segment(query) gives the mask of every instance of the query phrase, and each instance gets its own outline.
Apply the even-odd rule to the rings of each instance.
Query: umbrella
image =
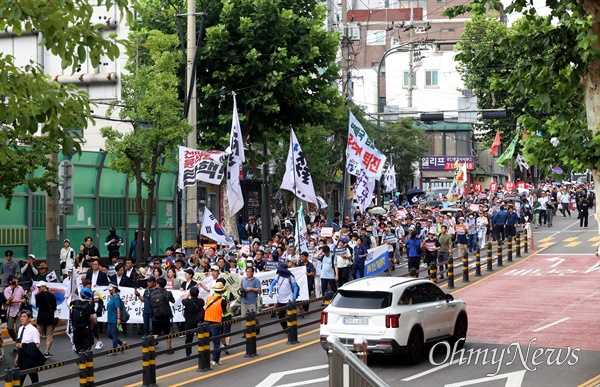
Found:
[[[426,192],[420,189],[411,189],[404,195],[408,198],[412,197],[413,196],[420,195],[425,193]]]
[[[442,202],[434,200],[432,201],[428,201],[426,204],[433,207],[438,207],[442,205]]]
[[[502,199],[506,202],[521,202],[521,199],[517,197],[510,197]]]
[[[555,186],[560,186],[563,184],[560,182],[554,181],[556,182],[552,182],[552,185]]]
[[[455,213],[459,211],[460,210],[459,208],[455,208],[449,207],[450,208],[445,208],[440,210],[441,215],[442,214],[449,213]]]
[[[388,211],[382,207],[374,207],[369,210],[369,212],[372,214],[378,215],[382,214],[386,214]]]

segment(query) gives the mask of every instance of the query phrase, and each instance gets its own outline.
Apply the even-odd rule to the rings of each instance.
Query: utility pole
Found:
[[[350,56],[349,52],[350,38],[348,33],[347,12],[347,0],[342,0],[341,4],[342,10],[342,59],[347,61],[346,66],[342,66],[343,94],[349,102],[352,98],[349,85],[351,80],[350,65]],[[344,167],[344,183],[342,207],[341,211],[342,215],[351,214],[352,212],[351,179]]]
[[[413,50],[414,46],[412,43],[413,39],[414,21],[414,10],[412,0],[409,4],[410,8],[410,19],[409,40],[410,44],[409,57],[408,81],[407,107],[412,107],[413,81],[413,67],[414,59]]]
[[[196,0],[187,0],[187,47],[186,70],[186,90],[192,90],[188,100],[189,108],[189,112],[187,116],[187,123],[193,127],[193,128],[187,139],[187,147],[194,149],[197,147],[196,112],[196,83],[194,67],[197,47],[196,38]],[[184,208],[182,220],[182,246],[186,248],[186,253],[189,257],[197,244],[197,185],[184,188],[182,209]]]

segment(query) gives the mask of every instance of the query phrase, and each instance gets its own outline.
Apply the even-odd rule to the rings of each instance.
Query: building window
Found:
[[[367,45],[385,45],[385,31],[381,30],[369,30],[371,31],[367,31]]]
[[[426,70],[425,85],[427,87],[437,87],[439,86],[438,81],[438,71],[436,70],[428,70],[427,72]]]
[[[403,71],[403,88],[408,88],[409,84],[409,72],[407,71]],[[416,74],[414,71],[412,74],[412,87],[415,87],[416,85]]]

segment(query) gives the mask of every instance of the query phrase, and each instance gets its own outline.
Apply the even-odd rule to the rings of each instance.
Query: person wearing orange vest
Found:
[[[210,324],[222,322],[223,314],[228,310],[228,303],[222,296],[226,289],[226,286],[221,282],[216,282],[213,288],[214,294],[208,297],[205,310],[205,321]],[[221,325],[210,329],[210,337],[217,337],[223,334],[223,327]],[[216,351],[212,356],[212,366],[221,365],[220,358],[220,351]],[[214,351],[220,349],[220,339],[212,339]]]

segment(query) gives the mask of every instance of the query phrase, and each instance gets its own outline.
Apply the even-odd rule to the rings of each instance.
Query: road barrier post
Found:
[[[4,387],[12,387],[12,368],[8,367],[5,370],[5,380]]]
[[[203,353],[204,357],[204,368],[207,370],[211,370],[210,361],[210,334],[209,323],[204,321],[203,326],[203,345],[204,349]]]
[[[205,360],[205,337],[204,335],[205,331],[205,327],[204,323],[199,323],[197,329],[197,343],[198,359],[198,363],[197,372],[207,372],[208,370],[207,362]]]
[[[475,276],[478,277],[482,275],[481,272],[481,250],[479,246],[478,245],[476,252],[475,251],[476,259],[476,267]]]
[[[503,264],[502,259],[503,261],[502,252],[502,241],[499,239],[498,238],[497,245],[497,266],[502,268]]]
[[[362,337],[358,337],[354,339],[353,345],[355,352],[356,355],[366,366],[367,362],[367,355],[368,341],[364,338]]]
[[[512,253],[513,255],[513,243],[512,236],[508,236],[507,239],[507,262],[512,262],[513,260]]]
[[[246,314],[245,321],[245,329],[246,349],[246,353],[244,357],[248,358],[253,356],[252,353],[252,316],[251,317],[252,312]]]
[[[287,312],[286,310],[287,318],[288,336],[288,340],[286,344],[294,344],[298,343],[297,326],[297,307],[295,302],[293,300],[287,304]]]
[[[521,257],[521,236],[520,238],[521,232],[519,231],[517,231],[516,238],[516,257],[519,258]]]
[[[454,289],[454,266],[452,258],[448,263],[448,289]]]
[[[157,385],[156,380],[156,358],[155,347],[157,343],[153,336],[148,347],[149,353],[149,382],[150,386],[155,386]]]
[[[489,271],[493,271],[493,266],[492,247],[492,242],[488,242],[487,247],[487,267],[486,271],[491,272]]]
[[[143,378],[143,382],[142,387],[150,387],[149,380],[150,380],[149,357],[149,345],[151,336],[146,335],[143,337],[142,354],[142,360]]]
[[[16,387],[20,386],[21,381],[20,380],[20,368],[18,367],[14,367],[11,369],[12,379],[12,386]]]
[[[256,313],[252,312],[251,315],[252,315],[251,336],[252,356],[258,356],[257,351],[257,333],[258,335],[257,322]]]
[[[432,262],[430,266],[429,272],[430,274],[430,280],[435,283],[437,283],[437,264],[436,262]]]
[[[331,290],[327,290],[324,295],[324,299],[323,303],[325,306],[329,305],[333,297],[333,293]]]
[[[86,358],[86,362],[87,386],[89,387],[93,387],[95,382],[94,381],[94,372],[93,355],[93,351],[89,350],[85,353]]]
[[[524,252],[527,253],[528,253],[528,234],[527,227],[524,231]]]
[[[79,376],[80,387],[86,387],[87,385],[87,377],[86,360],[85,351],[84,353],[83,351],[78,354],[79,358],[78,360]]]
[[[467,283],[470,282],[469,279],[468,257],[468,252],[465,251],[462,258],[462,263],[463,263],[462,267],[463,273],[463,277],[462,281],[463,283]]]

